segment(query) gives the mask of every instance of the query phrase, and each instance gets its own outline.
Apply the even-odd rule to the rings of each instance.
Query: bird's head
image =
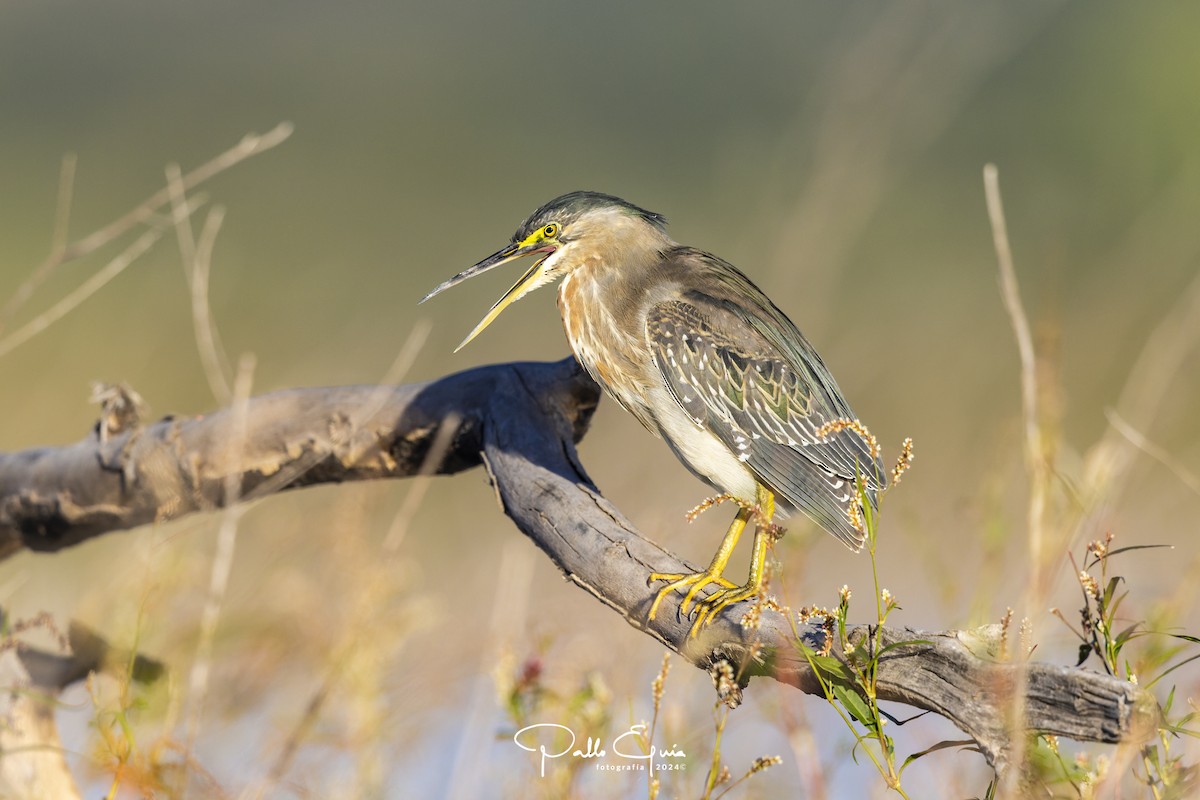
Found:
[[[669,241],[664,232],[665,218],[613,196],[594,192],[578,191],[558,197],[535,210],[517,229],[508,245],[441,284],[423,298],[422,303],[445,290],[481,273],[528,255],[540,256],[514,285],[495,303],[483,319],[455,350],[461,349],[494,321],[505,308],[531,291],[549,283],[590,262],[593,256],[600,256],[634,248],[660,249]]]

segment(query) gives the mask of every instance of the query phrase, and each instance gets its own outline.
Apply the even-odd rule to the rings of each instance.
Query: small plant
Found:
[[[1180,658],[1186,647],[1200,643],[1200,638],[1182,633],[1148,629],[1145,622],[1125,620],[1118,614],[1128,596],[1125,578],[1110,574],[1110,559],[1131,551],[1163,547],[1159,545],[1132,546],[1113,549],[1114,536],[1110,531],[1105,538],[1087,544],[1082,566],[1072,557],[1083,599],[1079,628],[1072,626],[1057,608],[1053,612],[1080,639],[1078,666],[1095,656],[1107,673],[1150,689],[1169,674],[1185,664],[1200,658],[1200,653]],[[1172,753],[1172,744],[1182,736],[1200,738],[1196,725],[1200,712],[1189,704],[1189,710],[1183,713],[1176,711],[1176,689],[1172,686],[1159,709],[1159,724],[1154,736],[1140,750],[1141,771],[1133,769],[1134,777],[1146,786],[1154,800],[1193,797],[1200,789],[1200,768],[1185,764],[1181,756]],[[1066,774],[1065,778],[1075,786],[1090,786],[1105,779],[1107,769],[1098,769],[1081,776]],[[1149,645],[1131,654],[1131,645],[1136,642]],[[1163,647],[1164,639],[1172,643]]]
[[[527,657],[520,665],[511,654],[503,657],[495,672],[500,701],[514,727],[501,733],[499,738],[511,738],[537,727],[543,736],[542,745],[524,744],[532,756],[535,771],[540,771],[545,758],[552,760],[534,783],[521,789],[521,797],[541,796],[559,798],[581,796],[582,774],[594,764],[599,767],[607,759],[623,764],[644,763],[647,798],[655,800],[662,796],[666,777],[686,775],[685,770],[698,762],[674,744],[665,749],[659,733],[671,654],[664,653],[660,669],[651,685],[653,709],[650,720],[629,725],[622,734],[614,730],[611,713],[611,696],[596,672],[589,675],[581,687],[565,695],[546,685],[543,654]],[[709,763],[700,800],[720,800],[752,776],[782,762],[778,755],[758,757],[737,780],[721,758],[721,743],[731,705],[726,700],[740,693],[734,667],[723,661],[712,670],[720,698],[713,705],[715,734],[712,755],[700,758]],[[673,796],[682,796],[674,786]]]
[[[528,656],[519,664],[512,653],[503,654],[493,673],[500,703],[513,725],[513,729],[501,732],[498,737],[512,741],[516,733],[532,725],[548,725],[557,726],[547,732],[555,740],[547,743],[547,749],[555,753],[565,753],[577,747],[585,751],[591,751],[590,743],[608,741],[611,729],[611,693],[598,671],[585,674],[579,684],[567,692],[557,691],[546,683],[545,654],[539,651]],[[554,770],[547,769],[541,779],[535,782],[538,795],[548,797],[575,797],[578,783],[589,761],[581,758],[565,757],[554,760]],[[572,740],[575,730],[588,737],[588,743]],[[532,791],[522,796],[535,796]]]
[[[740,687],[732,666],[728,661],[722,661],[713,667],[713,675],[717,690],[718,698],[713,707],[715,730],[714,747],[701,800],[719,800],[724,797],[733,789],[754,775],[781,763],[782,759],[778,756],[763,756],[755,759],[739,779],[733,780],[731,770],[721,762],[721,743],[729,712],[736,703],[730,699],[740,697]],[[722,790],[715,794],[712,793],[718,789]]]
[[[861,474],[855,479],[860,502],[852,508],[853,520],[865,536],[866,549],[871,560],[876,623],[867,636],[852,637],[847,626],[852,591],[846,584],[841,588],[837,607],[833,611],[817,607],[803,608],[798,615],[800,623],[820,618],[825,620],[825,645],[820,652],[807,646],[796,631],[795,640],[823,688],[826,697],[856,738],[856,751],[860,745],[883,777],[888,787],[903,797],[908,797],[900,782],[905,766],[939,746],[912,756],[898,767],[893,739],[884,730],[889,717],[879,708],[876,682],[880,658],[894,648],[924,644],[919,640],[885,645],[881,640],[881,631],[890,614],[899,607],[897,600],[888,589],[881,587],[878,573],[877,554],[878,513],[868,500],[865,482]],[[880,494],[879,504],[891,488],[899,483],[913,461],[913,441],[905,438],[899,456],[891,472],[890,487]],[[845,425],[861,435],[875,453],[878,446],[874,437],[861,426]],[[842,657],[833,655],[835,644]]]

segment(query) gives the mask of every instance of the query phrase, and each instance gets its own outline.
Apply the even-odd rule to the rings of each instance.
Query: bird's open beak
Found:
[[[555,249],[555,245],[546,241],[538,241],[533,243],[525,242],[511,244],[442,283],[426,295],[420,302],[423,303],[438,294],[470,278],[524,256],[537,253],[549,254]],[[465,339],[456,347],[454,352],[458,352],[495,320],[506,307],[540,284],[538,280],[541,276],[541,267],[547,256],[542,257],[493,305],[487,314]]]

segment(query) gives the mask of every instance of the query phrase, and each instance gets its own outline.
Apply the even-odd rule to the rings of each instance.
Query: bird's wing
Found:
[[[855,475],[861,475],[872,507],[884,480],[882,467],[863,438],[849,429],[817,435],[824,424],[853,415],[827,369],[799,331],[750,283],[755,293],[782,321],[762,319],[745,310],[743,305],[698,291],[685,291],[682,300],[668,300],[655,305],[647,316],[646,335],[657,364],[674,399],[698,425],[715,435],[766,485],[790,505],[801,510],[853,549],[860,549],[865,535],[852,523],[852,511],[858,507]],[[782,346],[771,339],[786,341]]]

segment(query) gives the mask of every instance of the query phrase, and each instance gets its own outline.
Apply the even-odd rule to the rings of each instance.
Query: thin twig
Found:
[[[1138,430],[1148,430],[1170,388],[1182,372],[1184,362],[1200,341],[1200,274],[1181,294],[1179,301],[1162,319],[1146,339],[1122,390],[1116,408],[1129,425]],[[1094,520],[1116,501],[1124,483],[1123,479],[1131,465],[1134,447],[1114,425],[1089,452],[1085,459],[1081,487],[1086,509],[1075,528],[1074,537],[1076,541],[1091,535]]]
[[[232,391],[228,378],[228,363],[220,346],[218,333],[212,320],[209,299],[209,280],[213,247],[224,215],[223,208],[213,208],[205,220],[198,244],[194,237],[189,219],[179,213],[188,210],[188,199],[182,181],[182,173],[177,164],[170,164],[166,169],[167,183],[172,207],[177,215],[176,236],[191,300],[194,337],[202,367],[214,398],[223,406],[231,401]]]
[[[1110,408],[1105,411],[1106,417],[1112,427],[1129,441],[1132,445],[1160,463],[1176,476],[1184,485],[1194,493],[1200,495],[1200,479],[1165,449],[1151,441],[1123,419],[1115,410]]]
[[[190,286],[195,260],[195,239],[189,222],[179,216],[181,210],[186,209],[188,200],[182,180],[182,171],[178,164],[173,163],[166,166],[165,172],[171,205],[176,214],[176,236],[180,251],[182,264]]]
[[[492,669],[502,645],[519,637],[525,625],[535,567],[534,549],[517,540],[510,540],[502,550],[496,574],[497,580],[486,637],[479,650],[479,660],[462,719],[461,732],[454,754],[444,797],[448,800],[464,800],[486,795],[486,761],[479,756],[488,751],[488,742],[496,737],[491,720],[495,703],[492,679]]]
[[[186,191],[245,160],[279,145],[291,135],[294,126],[288,122],[283,122],[265,134],[247,134],[238,144],[180,178],[182,187]],[[149,218],[170,201],[170,188],[164,187],[125,215],[106,226],[64,248],[61,259],[65,261],[84,256],[105,245]]]
[[[76,241],[52,248],[46,259],[37,266],[0,313],[0,329],[41,283],[61,264],[84,257],[105,246],[148,220],[171,200],[170,189],[165,187],[141,204],[107,225]],[[179,181],[186,191],[241,162],[280,144],[292,134],[293,125],[284,121],[265,134],[247,134],[238,144],[185,175]],[[68,217],[62,206],[64,191],[69,197],[74,181],[74,160],[72,156],[69,171],[65,161],[60,184],[60,207],[58,217],[62,222],[64,232]]]
[[[343,664],[340,660],[330,670],[319,686],[310,697],[303,713],[292,728],[285,740],[280,752],[270,768],[266,777],[260,782],[247,787],[241,796],[246,800],[263,797],[277,786],[290,769],[298,749],[319,718],[325,703],[341,675]]]
[[[227,590],[236,546],[238,523],[246,506],[239,503],[240,477],[236,471],[230,471],[225,480],[225,507],[219,531],[211,571],[209,589],[201,619],[197,650],[190,674],[189,685],[189,710],[186,726],[185,752],[190,756],[193,752],[201,722],[211,666],[212,649],[222,604]],[[235,383],[233,409],[228,446],[233,460],[244,449],[248,434],[247,417],[255,358],[248,353],[241,358]]]
[[[73,153],[67,153],[61,162],[54,226],[51,238],[50,257],[36,268],[19,287],[0,312],[0,332],[4,329],[9,321],[16,312],[49,277],[62,260],[55,258],[65,250],[68,235],[70,214],[77,163],[77,156]]]
[[[828,55],[816,81],[805,89],[777,146],[762,154],[764,183],[760,190],[783,215],[770,257],[778,290],[785,295],[802,289],[812,301],[806,309],[805,331],[829,329],[831,302],[820,301],[834,296],[851,248],[860,241],[908,163],[912,163],[941,136],[990,77],[1043,28],[1061,2],[1037,3],[1037,13],[995,15],[978,4],[879,4],[863,25],[847,26],[837,40],[826,44]],[[799,163],[805,165],[806,177],[799,192],[792,177]],[[822,264],[820,270],[795,270],[794,264]],[[864,124],[863,108],[871,108],[871,124]]]
[[[450,414],[442,421],[420,469],[400,508],[395,515],[383,542],[382,549],[385,557],[390,558],[397,553],[410,528],[411,524],[423,502],[436,472],[437,465],[441,463],[451,446],[453,438],[461,423],[461,419],[455,414]]]
[[[231,401],[232,390],[226,376],[227,370],[219,335],[212,318],[209,300],[209,290],[212,255],[215,241],[224,217],[224,208],[214,207],[209,213],[201,230],[194,256],[190,290],[194,333],[202,365],[215,399],[223,405]]]
[[[73,190],[77,164],[77,155],[73,153],[66,153],[63,158],[60,169],[60,176],[56,204],[55,220],[51,243],[51,252],[57,252],[64,249],[68,240],[71,209],[73,197]],[[6,318],[9,310],[5,308]],[[18,301],[15,296],[13,300]]]
[[[1031,494],[1028,518],[1031,554],[1040,562],[1044,545],[1045,481],[1041,478],[1044,470],[1039,421],[1036,359],[1030,326],[1021,301],[1019,287],[1013,263],[998,180],[998,172],[994,164],[987,164],[984,168],[985,193],[999,268],[1002,297],[1017,343],[1020,361],[1026,459],[1031,471]]]
[[[341,652],[333,658],[334,662],[306,704],[304,712],[292,727],[265,777],[248,787],[240,796],[245,800],[254,800],[266,796],[279,784],[290,769],[299,748],[321,715],[326,702],[341,679],[348,662],[347,648],[339,648]],[[408,528],[426,493],[428,480],[426,473],[433,473],[446,454],[459,424],[458,416],[451,414],[442,421],[418,473],[418,483],[411,488],[390,526],[382,547],[385,562],[394,558]],[[386,402],[391,384],[399,383],[414,364],[427,339],[432,326],[427,320],[420,320],[414,325],[393,362],[385,373],[379,390],[368,397],[361,407],[364,411],[365,425],[372,421]],[[369,581],[362,587],[365,594],[373,590],[373,582]]]
[[[998,261],[1001,294],[1017,343],[1020,362],[1026,464],[1029,475],[1029,503],[1027,517],[1031,574],[1025,597],[1025,618],[1028,619],[1033,609],[1041,607],[1045,586],[1045,521],[1049,471],[1044,456],[1039,422],[1036,359],[1030,327],[1022,304],[1008,236],[996,165],[988,163],[983,170],[986,202]],[[1013,796],[1024,770],[1025,752],[1024,724],[1027,674],[1025,670],[1017,670],[1008,708],[1008,723],[1010,751],[1007,755],[1008,768],[1001,775],[1003,796]]]
[[[45,312],[0,341],[0,358],[25,343],[73,310],[116,277],[141,256],[163,235],[162,229],[154,228],[148,230],[98,272]]]
[[[401,382],[415,363],[427,340],[433,324],[427,318],[418,320],[411,329],[393,362],[385,372],[380,382],[380,387],[360,409],[359,424],[365,428],[377,423],[377,417],[386,404],[391,393],[390,387]]]

